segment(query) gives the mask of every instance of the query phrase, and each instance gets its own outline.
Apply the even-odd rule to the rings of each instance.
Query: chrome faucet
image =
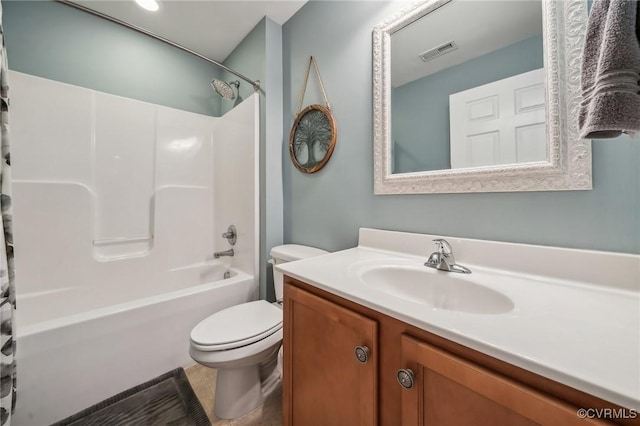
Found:
[[[234,256],[234,251],[233,249],[229,249],[229,250],[217,252],[214,252],[214,257],[215,259],[219,258],[223,256]]]
[[[456,264],[452,249],[449,243],[444,239],[435,239],[434,241],[437,246],[437,251],[432,253],[424,265],[430,267],[440,270],[450,272],[455,272],[468,274],[472,272],[466,267]]]

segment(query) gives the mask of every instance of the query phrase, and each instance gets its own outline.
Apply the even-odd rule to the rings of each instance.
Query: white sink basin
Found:
[[[510,312],[514,307],[512,300],[505,295],[488,287],[473,282],[473,275],[461,275],[456,273],[439,271],[423,266],[392,265],[387,264],[375,266],[370,265],[359,270],[357,275],[362,283],[371,288],[402,299],[427,305],[435,309],[455,311],[478,314],[500,314]]]

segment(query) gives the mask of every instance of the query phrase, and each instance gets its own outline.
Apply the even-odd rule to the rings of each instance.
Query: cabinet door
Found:
[[[285,426],[328,426],[351,425],[372,426],[377,423],[377,379],[377,322],[359,314],[287,284],[285,290],[283,398],[283,420]],[[368,358],[365,363],[358,360],[355,351],[358,346],[368,348]]]
[[[433,426],[453,425],[457,426],[534,425],[577,425],[604,424],[596,420],[580,419],[577,415],[577,408],[534,390],[482,367],[403,334],[401,340],[403,368],[412,370],[413,375],[413,386],[409,389],[402,389],[402,426],[428,425]],[[404,384],[411,385],[408,379]]]

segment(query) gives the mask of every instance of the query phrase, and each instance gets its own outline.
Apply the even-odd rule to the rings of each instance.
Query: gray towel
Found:
[[[612,138],[624,133],[634,133],[640,131],[640,42],[640,23],[637,18],[638,12],[638,2],[634,0],[595,0],[589,18],[582,62],[582,101],[579,114],[580,137],[585,138]]]

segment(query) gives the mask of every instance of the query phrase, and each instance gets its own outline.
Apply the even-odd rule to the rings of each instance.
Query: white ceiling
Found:
[[[392,87],[396,87],[437,72],[541,33],[542,29],[542,4],[540,0],[501,1],[467,0],[453,0],[391,36]],[[417,55],[451,41],[456,41],[458,49],[426,62]]]
[[[222,62],[265,15],[279,24],[283,24],[303,6],[307,0],[270,1],[266,0],[250,1],[195,0],[158,0],[160,8],[155,12],[150,12],[143,9],[132,0],[74,0],[75,3],[145,29],[217,61]]]

